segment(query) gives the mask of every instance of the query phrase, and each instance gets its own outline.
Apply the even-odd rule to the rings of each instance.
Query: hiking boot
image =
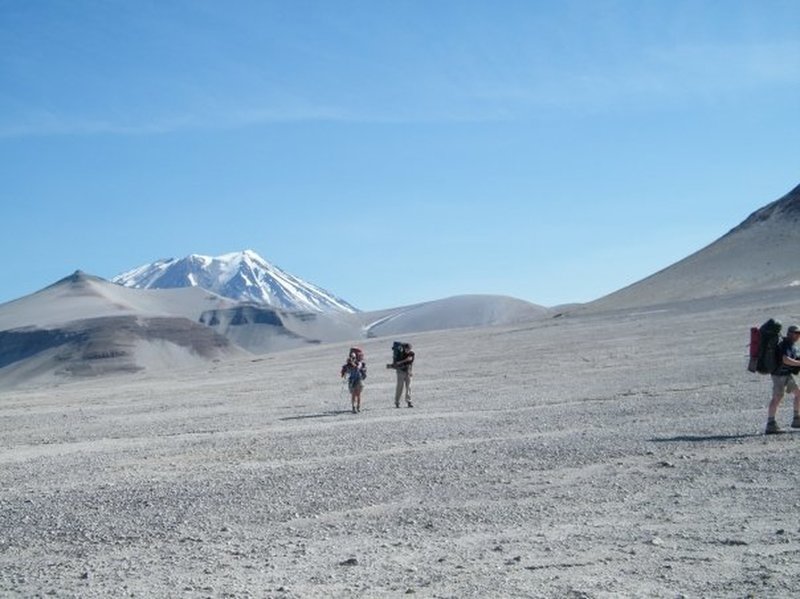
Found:
[[[407,407],[411,408],[414,407],[412,402],[409,399],[407,402]]]
[[[400,405],[399,401],[397,402],[395,402],[395,407],[398,408],[400,407]]]
[[[794,416],[794,417],[791,424],[791,428],[800,428],[800,416]]]
[[[768,421],[765,431],[765,435],[780,434],[786,432],[780,429],[775,421]]]

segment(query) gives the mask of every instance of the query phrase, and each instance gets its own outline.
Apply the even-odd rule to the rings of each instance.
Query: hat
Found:
[[[800,328],[796,325],[792,325],[788,327],[787,331],[787,335],[795,334],[796,333],[800,333]]]

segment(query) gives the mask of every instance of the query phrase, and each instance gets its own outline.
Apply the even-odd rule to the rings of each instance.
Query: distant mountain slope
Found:
[[[201,322],[229,339],[239,346],[253,353],[266,353],[299,347],[310,344],[361,339],[365,334],[358,316],[353,314],[328,312],[307,312],[285,311],[258,304],[240,304],[234,307],[208,310],[199,317]]]
[[[508,324],[542,317],[548,313],[547,309],[514,298],[483,295],[461,296],[410,306],[370,313],[335,311],[287,311],[260,304],[237,302],[197,287],[174,289],[133,289],[78,271],[39,291],[0,306],[0,388],[30,382],[54,382],[77,376],[91,376],[147,370],[165,370],[193,363],[252,353],[263,353],[328,342],[359,341],[369,336],[408,335],[431,330]]]
[[[321,312],[340,312],[353,313],[358,311],[345,301],[318,287],[284,271],[268,262],[250,250],[214,257],[193,254],[181,259],[165,259],[144,265],[114,277],[113,281],[128,287],[144,289],[162,289],[188,287],[199,287],[234,300],[258,303],[285,310]]]
[[[254,353],[263,353],[296,347],[310,343],[323,343],[392,335],[408,335],[427,331],[509,324],[541,318],[549,313],[547,309],[515,298],[485,295],[465,295],[416,305],[371,312],[360,312],[355,314],[337,313],[290,312],[253,304],[240,304],[234,307],[209,310],[201,315],[200,320],[242,347]]]
[[[143,370],[161,371],[238,355],[246,355],[221,335],[208,328],[184,318],[162,317],[109,316],[93,319],[74,321],[60,327],[49,329],[28,328],[0,331],[0,388],[41,379],[56,382],[70,378],[135,372]]]
[[[81,272],[77,272],[40,291],[0,306],[0,387],[38,380],[56,381],[72,377],[175,368],[192,363],[246,354],[225,337],[196,321],[204,310],[224,308],[234,303],[198,288],[163,291],[153,291],[129,289]]]
[[[19,299],[0,305],[0,330],[29,326],[50,327],[75,321],[108,316],[139,315],[183,317],[196,322],[201,313],[207,310],[234,306],[235,302],[199,288],[190,288],[163,290],[149,290],[129,289],[81,271],[76,272],[39,291]]]
[[[477,327],[512,324],[544,317],[549,313],[547,308],[514,298],[504,296],[484,295],[463,295],[404,307],[360,314],[362,321],[369,336],[405,335],[417,332],[458,328]]]
[[[636,283],[587,304],[587,309],[623,309],[765,289],[785,288],[800,285],[800,185],[781,198],[752,213],[745,221],[708,246],[678,262]]]

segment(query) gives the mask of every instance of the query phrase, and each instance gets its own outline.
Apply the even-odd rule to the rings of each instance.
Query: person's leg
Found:
[[[776,417],[777,410],[782,400],[785,393],[787,382],[787,377],[773,375],[771,376],[772,384],[772,398],[768,408],[768,419],[772,420]]]
[[[786,377],[773,375],[771,378],[773,383],[772,399],[768,407],[768,417],[766,429],[766,433],[771,433],[780,432],[775,419],[778,408],[783,398],[787,381]]]
[[[398,369],[396,372],[397,380],[395,394],[395,406],[399,407],[401,398],[403,393],[404,379],[403,374],[404,376],[404,372]]]
[[[411,384],[411,372],[404,372],[405,394],[405,399],[409,407],[413,406],[411,398],[410,384]]]
[[[800,428],[800,388],[793,376],[789,376],[786,385],[786,390],[793,395],[793,419],[791,424],[792,428]]]
[[[793,417],[791,425],[792,428],[800,428],[800,389],[795,389],[793,392]]]
[[[779,406],[782,400],[784,395],[782,391],[773,391],[772,399],[768,407],[768,420],[774,420]]]

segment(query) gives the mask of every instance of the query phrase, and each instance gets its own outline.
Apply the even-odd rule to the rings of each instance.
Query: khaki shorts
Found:
[[[773,389],[773,393],[793,393],[799,388],[792,373],[787,375],[772,375]]]

